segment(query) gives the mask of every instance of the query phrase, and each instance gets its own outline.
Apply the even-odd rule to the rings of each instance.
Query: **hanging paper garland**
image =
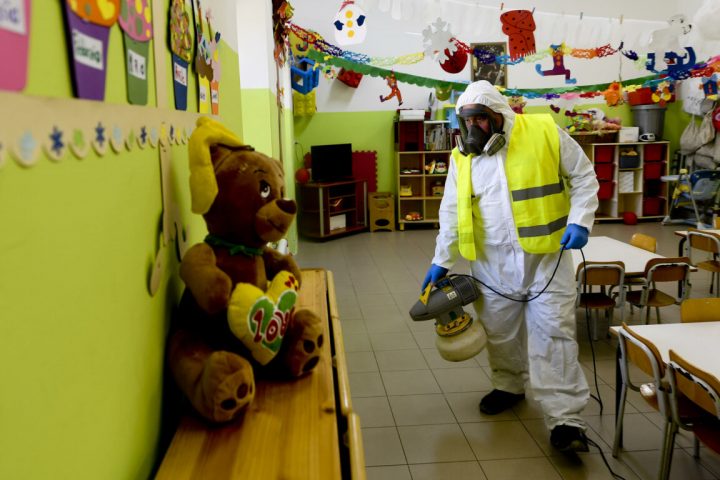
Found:
[[[94,129],[94,135],[91,144],[94,151],[100,156],[104,156],[107,152],[109,142],[106,133],[106,129],[102,122],[98,122]]]
[[[534,34],[536,27],[533,16],[531,11],[525,10],[514,10],[501,14],[500,19],[503,26],[502,30],[509,38],[508,44],[510,55],[510,59],[514,60],[536,52],[536,48]]]
[[[135,137],[136,137],[137,143],[140,148],[143,149],[149,144],[149,134],[148,130],[146,126],[140,126],[137,133]]]
[[[76,96],[80,98],[99,100],[104,99],[107,64],[107,53],[110,27],[115,23],[120,12],[119,0],[66,0],[65,4],[68,30],[68,40],[71,44],[71,51],[73,62],[74,83]]]
[[[450,25],[439,17],[434,23],[428,26],[422,31],[423,37],[423,43],[425,47],[425,54],[430,57],[439,62],[442,69],[447,72],[453,74],[461,72],[467,63],[468,56],[466,51],[459,48],[457,44],[453,41],[454,37],[450,31]]]
[[[344,0],[336,16],[333,24],[335,28],[334,33],[335,39],[338,44],[342,46],[359,44],[364,42],[367,33],[366,18],[365,12],[351,0]]]
[[[31,131],[26,131],[15,144],[15,148],[12,152],[17,162],[24,167],[30,167],[36,163],[40,149],[39,142],[34,137]]]
[[[175,106],[176,110],[187,110],[188,65],[192,59],[193,47],[190,29],[190,15],[188,12],[187,0],[173,0],[170,9],[170,19],[169,23],[170,37],[170,45],[172,53],[173,71],[173,83]]]
[[[556,76],[561,75],[565,77],[565,84],[574,84],[578,81],[571,77],[571,71],[564,66],[564,51],[565,47],[563,43],[558,45],[551,45],[553,61],[553,68],[546,70],[542,70],[542,66],[540,64],[536,64],[536,71],[543,76]]]
[[[4,70],[0,77],[0,89],[19,91],[24,90],[27,80],[31,18],[31,0],[16,0],[9,2],[5,2],[0,8],[0,64]]]
[[[129,103],[137,105],[147,105],[148,89],[149,46],[152,35],[152,15],[149,0],[122,0],[121,11],[118,21],[123,32],[126,63],[127,94]]]
[[[110,145],[113,151],[119,154],[123,148],[124,144],[123,132],[121,126],[114,125],[111,132],[109,140]]]
[[[391,91],[387,96],[380,95],[380,101],[384,102],[394,97],[397,98],[399,107],[403,103],[402,99],[402,95],[397,84],[397,80],[394,72],[391,72],[386,78],[387,85],[390,87]]]

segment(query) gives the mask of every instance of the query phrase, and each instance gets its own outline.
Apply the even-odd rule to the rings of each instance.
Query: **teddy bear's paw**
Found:
[[[206,363],[202,378],[202,396],[205,401],[208,415],[210,419],[216,422],[223,422],[231,420],[236,417],[253,401],[255,393],[255,384],[252,366],[246,359],[234,353],[219,351],[211,354]]]
[[[319,361],[325,339],[323,326],[320,318],[314,313],[308,310],[303,309],[295,312],[289,337],[286,337],[287,347],[284,357],[284,362],[289,372],[292,376],[299,377],[315,368]]]

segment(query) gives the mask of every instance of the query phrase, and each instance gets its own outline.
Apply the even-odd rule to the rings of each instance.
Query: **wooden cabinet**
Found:
[[[343,181],[322,183],[310,183],[299,186],[299,232],[308,237],[324,238],[367,230],[367,186],[364,180]]]
[[[439,224],[439,208],[450,163],[451,140],[448,121],[399,121],[395,127],[396,140],[397,208],[399,229],[403,231],[406,224]]]
[[[600,187],[598,194],[599,207],[596,213],[596,220],[612,219],[622,219],[624,212],[632,212],[639,218],[654,218],[661,219],[666,215],[668,206],[667,185],[661,181],[661,176],[668,174],[669,142],[664,141],[656,142],[622,143],[593,143],[582,146],[594,166]]]

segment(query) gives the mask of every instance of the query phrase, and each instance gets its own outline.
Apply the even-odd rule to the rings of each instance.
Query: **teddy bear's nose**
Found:
[[[294,200],[283,199],[279,199],[277,202],[278,207],[283,211],[289,214],[295,214],[297,210],[296,204]]]

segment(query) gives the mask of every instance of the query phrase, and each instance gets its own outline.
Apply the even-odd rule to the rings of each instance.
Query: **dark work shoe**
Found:
[[[581,428],[568,425],[559,425],[552,429],[550,440],[552,446],[562,452],[589,452],[587,437]]]
[[[485,414],[490,415],[496,415],[510,408],[525,398],[525,394],[516,394],[496,389],[495,389],[483,397],[479,405],[480,411]]]

